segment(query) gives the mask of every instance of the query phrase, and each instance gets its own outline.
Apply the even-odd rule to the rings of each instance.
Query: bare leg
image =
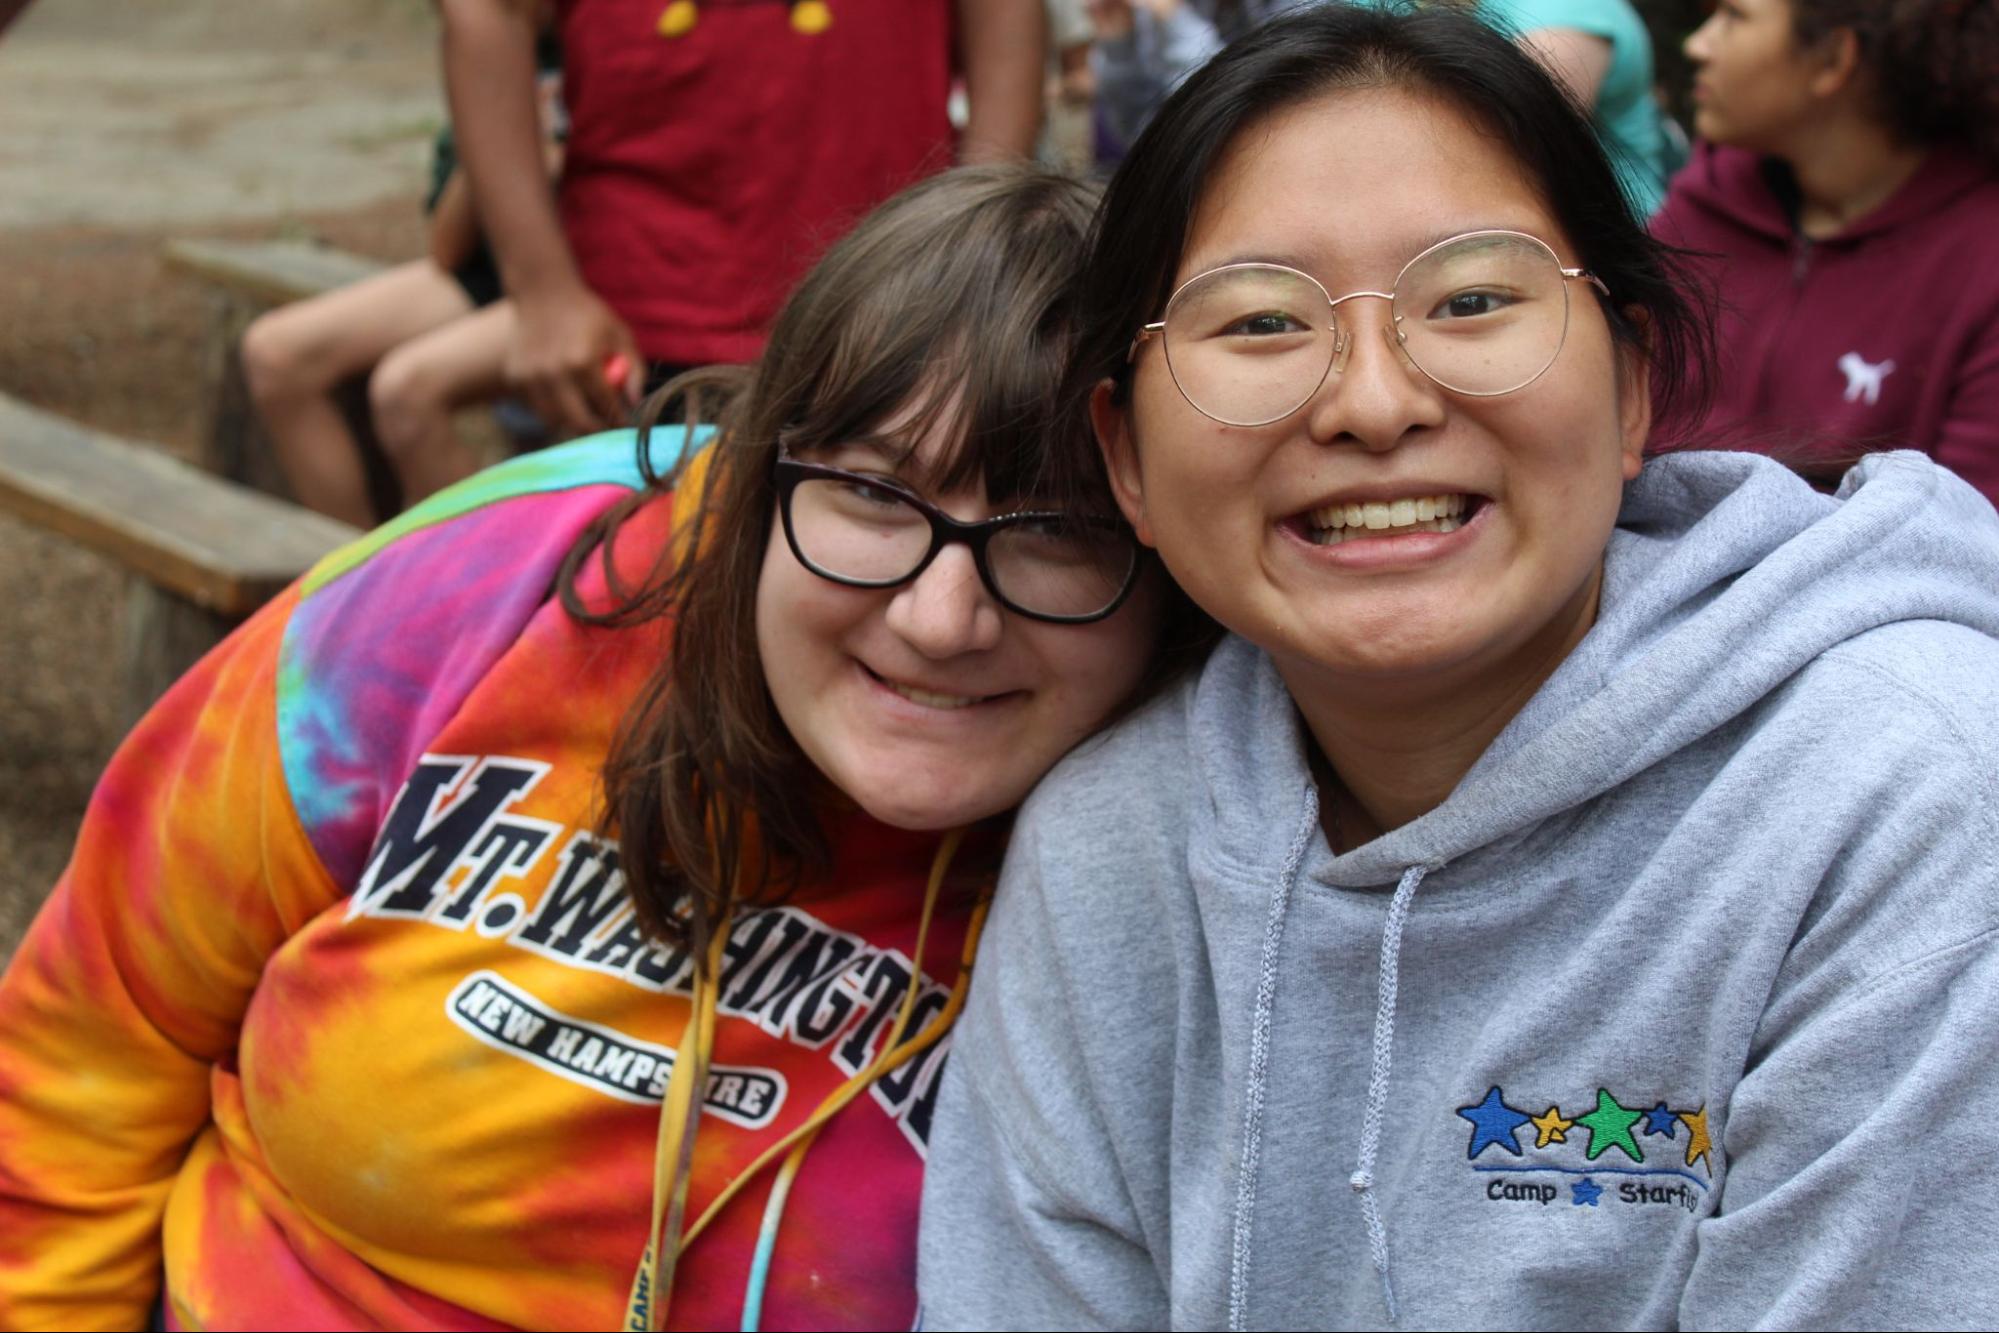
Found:
[[[512,302],[503,300],[404,343],[384,357],[369,380],[369,397],[376,432],[401,482],[407,504],[412,503],[476,471],[479,462],[454,429],[451,414],[459,407],[497,396],[504,389],[504,361],[515,323]]]
[[[301,504],[364,527],[378,521],[369,502],[359,448],[330,394],[338,384],[369,369],[396,345],[466,314],[472,306],[454,278],[426,260],[405,264],[355,284],[269,312],[252,323],[242,339],[242,358],[251,394],[272,437],[278,461]]]

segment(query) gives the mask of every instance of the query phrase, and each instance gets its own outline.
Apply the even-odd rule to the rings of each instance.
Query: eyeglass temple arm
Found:
[[[1579,279],[1586,280],[1596,288],[1602,296],[1608,299],[1610,295],[1607,285],[1596,275],[1592,271],[1579,267],[1574,268],[1560,268],[1560,273],[1566,279]]]
[[[1163,320],[1143,325],[1128,347],[1126,360],[1128,365],[1135,360],[1136,354],[1142,344],[1148,339],[1156,334],[1163,333],[1165,325]]]

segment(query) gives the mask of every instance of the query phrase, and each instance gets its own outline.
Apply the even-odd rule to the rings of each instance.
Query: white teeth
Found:
[[[1333,504],[1310,511],[1308,515],[1314,538],[1322,544],[1332,544],[1328,538],[1345,530],[1383,531],[1391,529],[1422,531],[1452,531],[1458,526],[1454,516],[1461,514],[1467,504],[1463,494],[1447,494],[1380,502]],[[1450,527],[1439,528],[1430,525],[1450,521]]]
[[[946,710],[962,709],[978,702],[979,698],[944,695],[922,690],[888,681],[883,681],[891,690],[919,705]]]
[[[1375,530],[1364,527],[1339,527],[1335,528],[1314,528],[1311,533],[1312,540],[1319,545],[1336,545],[1349,540],[1358,540],[1371,536]],[[1404,531],[1413,532],[1432,532],[1442,534],[1457,530],[1463,524],[1457,519],[1448,515],[1429,520],[1420,520],[1408,526]]]

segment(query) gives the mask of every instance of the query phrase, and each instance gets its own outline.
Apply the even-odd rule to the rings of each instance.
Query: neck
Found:
[[[1893,137],[1875,120],[1850,113],[1832,115],[1820,126],[1805,132],[1797,144],[1787,146],[1781,155],[1790,163],[1801,193],[1799,230],[1815,240],[1834,236],[1884,203],[1919,169],[1928,152],[1927,146],[1906,144]]]
[[[1507,647],[1499,661],[1482,661],[1434,674],[1381,680],[1334,675],[1308,664],[1280,661],[1276,663],[1317,747],[1313,769],[1326,793],[1321,820],[1334,847],[1347,851],[1440,806],[1491,744],[1581,641],[1596,619],[1601,581],[1600,569],[1550,623],[1524,642]]]

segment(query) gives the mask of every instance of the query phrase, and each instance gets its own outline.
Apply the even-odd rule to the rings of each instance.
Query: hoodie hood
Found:
[[[1673,191],[1691,203],[1781,245],[1789,245],[1797,235],[1793,220],[1770,183],[1770,159],[1741,149],[1705,143],[1698,145],[1689,164],[1673,182]],[[1951,146],[1934,147],[1911,177],[1881,205],[1815,245],[1846,246],[1899,229],[1943,210],[1959,197],[1991,181],[1991,172],[1972,156]]]
[[[1608,550],[1599,620],[1439,807],[1340,857],[1320,842],[1301,873],[1339,888],[1391,886],[1413,865],[1435,868],[1597,797],[1740,715],[1825,651],[1878,627],[1906,620],[1947,620],[1999,637],[1999,532],[1989,504],[1967,484],[1912,451],[1871,455],[1851,472],[1835,497],[1817,493],[1782,465],[1748,453],[1687,452],[1654,457],[1628,489]],[[1304,727],[1274,667],[1259,649],[1232,637],[1204,675],[1193,709],[1196,745],[1214,822],[1208,831],[1224,855],[1250,865],[1268,857],[1269,811],[1293,808],[1309,778]],[[1247,741],[1279,734],[1290,739],[1280,752]]]

